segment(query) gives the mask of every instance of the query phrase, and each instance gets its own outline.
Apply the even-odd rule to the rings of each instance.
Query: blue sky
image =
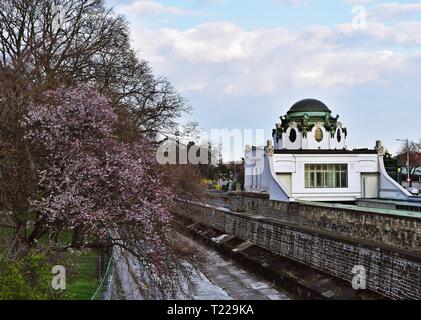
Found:
[[[373,147],[376,140],[381,140],[391,152],[396,152],[400,143],[395,139],[409,137],[415,140],[421,139],[421,1],[331,0],[165,0],[106,0],[107,4],[126,16],[131,25],[133,42],[141,57],[149,61],[156,74],[166,75],[192,106],[194,111],[187,119],[198,121],[205,130],[222,128],[233,129],[264,129],[268,140],[273,126],[295,101],[309,97],[318,98],[326,103],[348,129],[348,147]]]

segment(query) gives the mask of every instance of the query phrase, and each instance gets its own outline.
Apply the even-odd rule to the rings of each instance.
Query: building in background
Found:
[[[331,111],[323,102],[313,99],[305,99],[294,104],[281,119],[273,131],[273,142],[269,140],[267,146],[261,147],[246,147],[245,156],[245,192],[269,193],[271,200],[290,201],[296,200],[349,202],[362,198],[368,199],[377,198],[384,198],[400,200],[407,200],[414,197],[387,174],[383,159],[383,148],[380,142],[376,142],[376,147],[372,149],[347,149],[346,140],[348,135],[348,131],[339,120],[339,115],[333,116]]]

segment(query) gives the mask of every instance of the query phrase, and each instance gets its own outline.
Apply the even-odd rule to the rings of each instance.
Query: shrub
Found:
[[[51,270],[52,266],[44,255],[38,252],[32,251],[25,256],[12,261],[7,259],[0,259],[0,300],[35,300],[48,299],[53,297],[51,282],[52,277]]]

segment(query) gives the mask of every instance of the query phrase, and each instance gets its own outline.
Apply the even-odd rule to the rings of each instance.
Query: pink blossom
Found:
[[[87,235],[96,237],[102,241],[108,241],[112,235],[124,236],[125,231],[124,226],[136,225],[138,230],[143,230],[141,242],[147,243],[147,248],[143,253],[149,260],[154,261],[156,269],[162,271],[165,252],[165,244],[168,240],[171,218],[167,208],[173,198],[173,194],[163,183],[161,177],[151,173],[154,158],[149,143],[140,137],[136,143],[127,144],[118,140],[113,129],[117,121],[117,116],[106,98],[94,90],[86,87],[67,88],[61,87],[56,90],[47,92],[46,97],[47,103],[32,107],[23,122],[23,126],[26,130],[25,139],[32,145],[37,164],[39,180],[39,190],[30,201],[35,210],[45,218],[49,226],[62,225],[71,228],[82,227]]]

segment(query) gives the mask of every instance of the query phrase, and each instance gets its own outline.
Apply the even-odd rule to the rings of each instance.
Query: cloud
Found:
[[[421,45],[421,35],[418,31],[421,27],[421,21],[415,21],[401,22],[391,26],[387,26],[379,22],[368,21],[364,29],[355,29],[352,24],[342,24],[337,26],[338,39],[343,42],[347,42],[348,46],[352,46],[354,44],[367,47],[384,45],[382,46],[394,46],[392,47],[400,46],[406,48],[418,49]]]
[[[369,12],[369,17],[374,20],[379,21],[384,21],[399,20],[409,18],[421,13],[421,3],[381,3],[373,5]]]
[[[201,15],[204,13],[194,10],[190,10],[174,6],[165,6],[157,1],[147,0],[138,0],[129,5],[121,6],[117,8],[117,11],[124,14],[168,14],[182,16],[192,16]]]
[[[269,139],[273,121],[287,110],[293,102],[306,97],[314,97],[326,102],[332,109],[343,117],[345,123],[351,130],[348,142],[350,147],[372,146],[374,140],[395,141],[396,133],[391,129],[399,119],[404,119],[408,124],[400,129],[403,136],[417,136],[419,126],[415,115],[419,114],[419,84],[421,77],[421,20],[404,21],[414,16],[402,13],[408,9],[381,10],[383,1],[346,0],[351,4],[363,4],[369,15],[365,29],[357,29],[350,23],[325,26],[307,26],[301,29],[281,27],[246,27],[227,21],[208,21],[220,16],[215,11],[199,20],[208,22],[195,24],[198,19],[190,19],[186,24],[183,16],[172,23],[148,24],[132,15],[128,16],[132,24],[132,38],[141,58],[149,60],[155,73],[166,76],[194,107],[192,118],[206,128],[266,128]],[[205,10],[207,6],[196,5],[200,0],[194,0],[190,8]],[[224,6],[214,5],[211,10],[217,9],[224,12],[222,16],[227,17]],[[235,12],[237,21],[247,22],[237,18],[242,12]],[[368,129],[374,120],[375,130]],[[167,28],[154,28],[164,24]],[[210,4],[212,0],[201,0]]]
[[[298,5],[303,3],[305,1],[303,0],[272,0],[272,2],[276,4],[289,5]]]
[[[405,55],[399,54],[389,51],[383,51],[369,52],[357,51],[351,52],[347,50],[342,51],[326,52],[314,55],[307,60],[302,61],[298,66],[293,80],[300,86],[306,85],[324,88],[331,88],[341,86],[349,87],[369,82],[386,83],[391,77],[403,75],[408,67],[408,59]]]
[[[216,3],[218,4],[225,3],[229,0],[198,0],[196,1],[200,4],[211,4]]]
[[[403,24],[393,29],[374,22],[366,31],[356,31],[349,25],[342,25],[335,27],[309,27],[297,32],[292,32],[285,28],[270,28],[247,30],[230,22],[213,22],[200,24],[184,31],[172,29],[144,30],[135,30],[136,42],[144,57],[149,60],[157,71],[168,75],[182,91],[205,91],[211,94],[250,95],[277,95],[292,88],[304,89],[317,88],[324,90],[346,88],[366,84],[386,85],[412,74],[421,74],[420,58],[416,59],[418,53],[401,53],[386,46],[382,48],[382,43],[390,43],[415,46],[414,51],[421,42],[421,37],[414,31],[420,28],[421,24]],[[368,40],[376,44],[377,49],[368,48],[363,44]]]
[[[366,10],[368,15],[368,19],[372,21],[381,22],[386,22],[397,21],[401,20],[410,19],[417,16],[421,14],[421,2],[407,3],[388,2],[384,2],[377,0],[344,0],[346,4],[353,5],[362,5]]]
[[[352,5],[359,5],[372,3],[377,1],[379,0],[345,0],[345,3]]]

